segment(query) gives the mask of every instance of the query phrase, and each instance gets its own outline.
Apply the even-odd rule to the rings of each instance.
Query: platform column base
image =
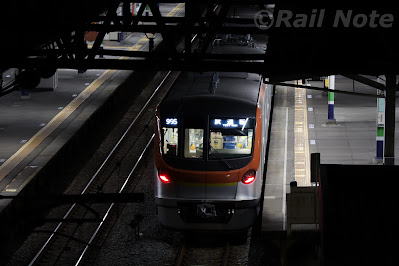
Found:
[[[75,77],[79,78],[83,78],[86,77],[86,71],[84,70],[78,70],[78,72],[75,76]]]
[[[28,89],[24,89],[24,87],[21,91],[21,94],[20,99],[21,99],[25,100],[30,99],[29,89],[28,91]]]
[[[326,121],[326,125],[336,125],[336,119],[327,119]]]

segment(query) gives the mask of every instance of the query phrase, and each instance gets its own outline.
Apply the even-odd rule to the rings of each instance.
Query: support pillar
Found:
[[[23,87],[21,90],[21,94],[20,99],[27,100],[25,99],[30,99],[29,89]]]
[[[385,97],[384,99],[385,94],[383,90],[378,90],[377,88],[377,95],[381,96],[384,96],[382,98],[377,98],[377,121],[376,142],[376,156],[374,159],[374,163],[378,164],[383,163],[384,153],[384,138],[385,116]],[[383,83],[382,79],[378,78],[377,80],[379,83]]]
[[[74,76],[78,78],[82,78],[86,77],[86,70],[80,69],[78,69],[78,73]]]
[[[396,75],[386,75],[386,94],[385,117],[385,137],[384,160],[384,165],[394,165],[395,138],[395,102],[396,98],[395,94],[396,90]]]
[[[328,95],[328,117],[326,123],[327,124],[336,124],[336,120],[334,114],[334,92],[330,92],[329,90]],[[336,89],[335,88],[335,76],[333,75],[328,77],[326,87],[332,90]]]
[[[193,9],[194,3],[188,2],[185,5],[185,15],[187,26],[188,27],[192,26],[192,20],[194,11]],[[191,38],[192,38],[191,34],[189,30],[186,30],[185,37],[185,46],[184,53],[185,53],[187,57],[191,55]],[[189,60],[189,58],[184,59],[187,60]]]
[[[102,52],[103,48],[104,50],[103,45],[103,41],[102,41],[100,46],[99,49],[99,58],[102,59],[104,58],[104,56]]]

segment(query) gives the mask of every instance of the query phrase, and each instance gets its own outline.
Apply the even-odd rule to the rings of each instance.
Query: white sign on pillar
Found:
[[[383,112],[378,112],[377,121],[378,126],[386,124],[385,123],[385,113]]]

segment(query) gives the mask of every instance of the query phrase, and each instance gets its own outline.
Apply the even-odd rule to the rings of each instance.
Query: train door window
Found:
[[[184,152],[184,157],[187,158],[203,158],[203,144],[204,130],[200,129],[186,128],[185,131]]]
[[[162,128],[163,132],[163,152],[165,155],[172,156],[178,156],[178,128],[170,128],[164,127]]]
[[[249,118],[233,119],[226,119],[219,118],[210,120],[210,138],[209,159],[223,159],[244,157],[251,155],[254,130],[254,119]]]

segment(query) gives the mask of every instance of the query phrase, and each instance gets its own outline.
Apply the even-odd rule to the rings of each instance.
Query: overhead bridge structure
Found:
[[[378,2],[378,6],[364,3],[360,6],[350,1],[300,1],[280,1],[274,2],[259,0],[217,0],[163,1],[163,3],[184,2],[184,16],[172,17],[163,16],[159,10],[158,1],[142,1],[142,6],[132,15],[132,7],[136,2],[128,1],[59,1],[55,2],[43,0],[33,5],[19,2],[3,4],[6,16],[2,18],[2,26],[6,25],[1,51],[0,67],[4,69],[12,67],[25,69],[34,68],[49,72],[57,68],[88,69],[133,69],[148,70],[167,69],[205,71],[247,71],[259,73],[278,81],[289,80],[334,74],[359,74],[379,75],[396,74],[396,63],[398,58],[397,41],[399,11],[394,3],[387,1]],[[101,49],[104,36],[110,32],[140,32],[148,34],[158,34],[162,36],[164,49],[153,51],[130,51]],[[267,39],[268,44],[264,54],[208,54],[211,45],[218,34],[262,36]],[[89,32],[96,32],[96,37],[92,46],[88,47],[84,36]],[[233,14],[237,9],[248,10],[248,17],[238,17]],[[120,55],[133,60],[117,60]],[[106,55],[108,59],[99,59],[99,55]],[[151,15],[146,17],[148,9]],[[197,36],[197,42],[191,42]]]

